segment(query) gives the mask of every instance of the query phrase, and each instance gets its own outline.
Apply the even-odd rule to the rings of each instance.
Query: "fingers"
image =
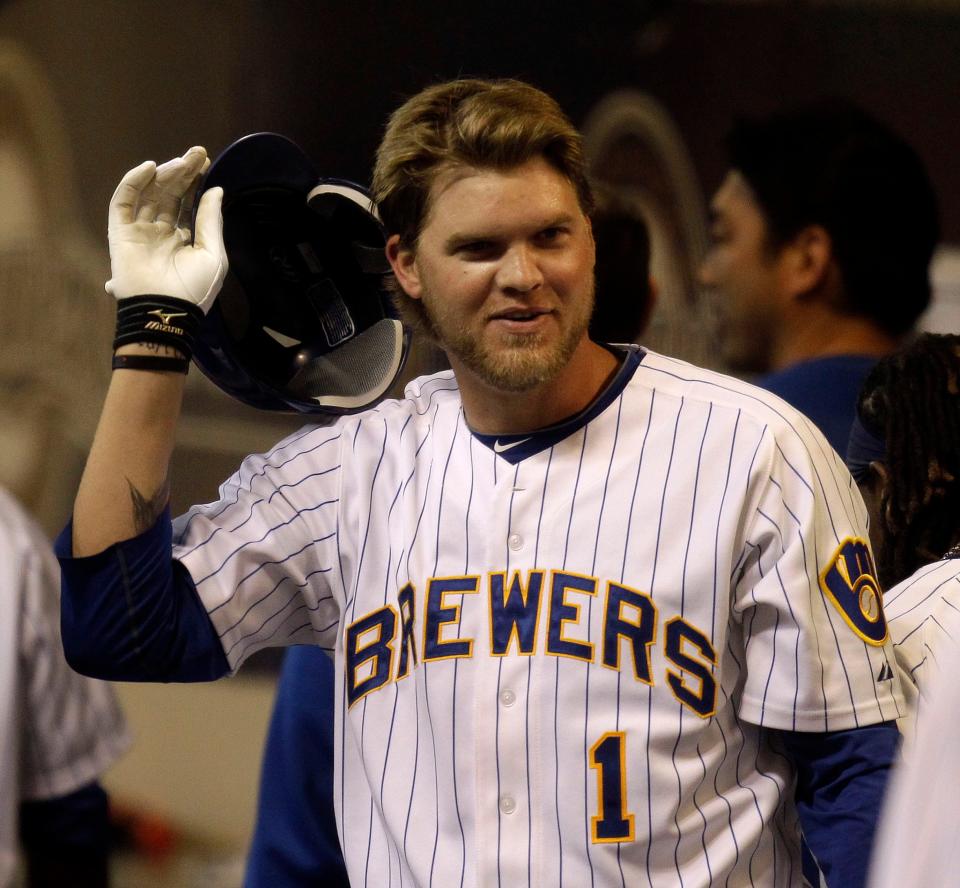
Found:
[[[192,147],[182,157],[176,158],[158,167],[153,181],[144,188],[136,214],[136,220],[140,222],[157,222],[174,227],[177,223],[182,199],[194,180],[199,170],[207,159],[205,150],[201,147]]]
[[[183,196],[180,206],[180,215],[179,222],[180,226],[189,229],[193,226],[193,209],[196,197],[196,193],[203,178],[210,166],[211,162],[209,158],[205,156],[203,163],[192,180]]]
[[[153,181],[157,168],[154,161],[146,161],[125,174],[118,185],[110,201],[108,215],[108,223],[110,227],[119,224],[130,223],[134,221],[137,207],[142,191]]]
[[[200,199],[194,232],[194,245],[212,254],[225,259],[225,251],[222,238],[222,219],[221,210],[223,191],[222,187],[214,187],[205,192]]]

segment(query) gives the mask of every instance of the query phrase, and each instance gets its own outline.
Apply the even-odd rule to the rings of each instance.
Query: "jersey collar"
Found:
[[[636,345],[607,346],[621,361],[619,369],[607,385],[588,406],[581,411],[555,424],[526,433],[502,435],[490,435],[473,432],[475,439],[513,465],[526,458],[551,447],[586,425],[605,410],[621,393],[634,374],[645,354],[643,349]]]

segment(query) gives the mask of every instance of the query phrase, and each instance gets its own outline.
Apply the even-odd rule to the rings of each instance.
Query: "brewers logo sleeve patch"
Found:
[[[866,540],[864,507],[841,463],[811,424],[780,400],[749,385],[632,347],[612,384],[585,412],[556,427],[498,439],[470,432],[452,373],[411,382],[405,398],[323,428],[305,428],[264,456],[250,457],[222,488],[219,502],[193,509],[176,524],[176,556],[189,569],[233,668],[263,645],[313,643],[334,650],[338,676],[336,805],[351,882],[357,885],[657,885],[673,884],[802,885],[789,763],[769,743],[763,728],[830,732],[897,718],[898,682],[876,680],[892,657]]]

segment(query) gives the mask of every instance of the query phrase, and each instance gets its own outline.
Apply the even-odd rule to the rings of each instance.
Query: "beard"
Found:
[[[483,322],[469,324],[445,311],[442,302],[426,292],[419,301],[421,311],[420,324],[428,335],[446,352],[452,363],[460,363],[491,388],[507,392],[526,392],[555,379],[569,362],[586,333],[594,305],[594,294],[592,284],[586,298],[573,300],[565,306],[564,323],[558,334],[548,335],[541,333],[520,334],[505,332],[492,336],[485,332]]]

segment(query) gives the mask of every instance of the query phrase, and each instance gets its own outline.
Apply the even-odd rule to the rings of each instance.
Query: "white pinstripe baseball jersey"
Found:
[[[175,524],[176,554],[190,570],[234,669],[260,645],[313,642],[334,649],[338,672],[336,806],[351,883],[357,886],[626,885],[801,885],[796,818],[790,799],[792,769],[759,726],[804,731],[838,730],[897,717],[896,682],[874,680],[892,659],[865,537],[865,509],[843,465],[812,425],[773,395],[663,356],[632,349],[615,381],[585,413],[557,427],[499,440],[470,433],[452,373],[415,380],[405,398],[325,428],[306,428],[263,456],[248,457],[214,504],[194,508]]]
[[[910,577],[892,588],[884,596],[884,605],[888,620],[897,665],[901,671],[901,685],[907,702],[907,716],[899,723],[905,735],[912,739],[923,697],[940,668],[939,661],[945,653],[960,645],[960,558],[949,558],[925,565]]]
[[[960,683],[955,679],[960,670],[960,648],[954,646],[941,649],[940,667],[926,677],[924,689],[924,716],[917,726],[915,749],[893,773],[886,795],[876,837],[868,888],[900,888],[904,886],[945,887],[957,884],[957,842],[960,835],[957,787],[960,783],[960,746],[957,742],[957,729],[960,722]]]
[[[0,621],[0,887],[12,884],[17,850],[17,813],[19,801],[46,799],[66,795],[97,779],[129,745],[124,719],[109,685],[76,674],[65,662],[60,635],[59,604],[59,569],[48,540],[7,493],[0,489],[0,538],[5,556],[0,566],[0,599],[5,617]]]

